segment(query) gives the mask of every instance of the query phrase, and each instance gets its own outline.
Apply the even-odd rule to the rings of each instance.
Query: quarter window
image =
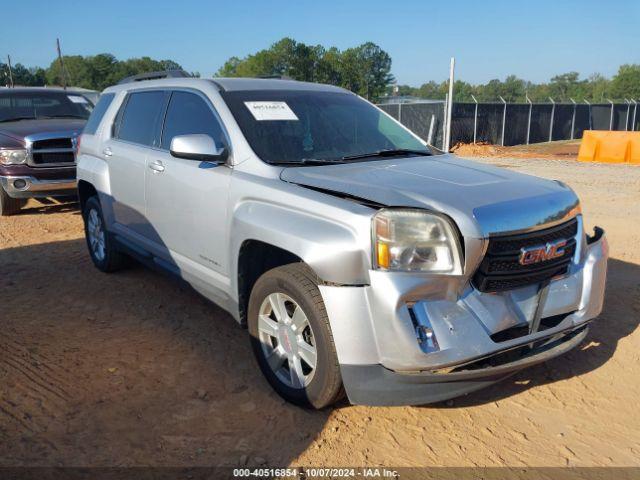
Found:
[[[224,144],[224,135],[219,122],[208,104],[198,95],[186,92],[177,91],[172,94],[167,111],[162,136],[161,148],[166,149],[170,148],[171,141],[175,136],[189,134],[208,134],[219,146]]]
[[[157,146],[157,134],[164,110],[166,93],[162,91],[147,91],[145,92],[137,92],[130,94],[121,118],[118,122],[116,129],[116,137],[122,140],[148,146]]]
[[[111,104],[115,96],[115,93],[107,93],[100,96],[100,98],[92,112],[83,130],[83,133],[88,134],[95,134],[100,123],[104,115]]]

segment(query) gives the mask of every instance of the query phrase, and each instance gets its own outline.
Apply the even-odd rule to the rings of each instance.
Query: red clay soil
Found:
[[[459,143],[452,147],[451,151],[457,155],[463,157],[524,158],[539,158],[552,159],[575,160],[577,156],[580,144],[580,140],[573,140],[571,141],[560,141],[527,145],[522,145],[503,147],[486,143],[470,144]]]

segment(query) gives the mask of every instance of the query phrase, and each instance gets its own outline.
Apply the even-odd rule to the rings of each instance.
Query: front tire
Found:
[[[3,187],[0,186],[0,216],[9,216],[17,214],[21,208],[27,202],[23,199],[13,198],[9,196],[6,192]]]
[[[309,267],[301,262],[276,268],[262,275],[256,283],[251,293],[248,310],[248,327],[253,351],[262,372],[274,390],[286,400],[297,405],[319,409],[329,406],[339,400],[343,394],[341,375],[328,318],[318,287],[317,277]]]
[[[126,266],[128,259],[124,254],[118,251],[111,237],[107,232],[101,207],[98,197],[94,196],[86,201],[83,213],[86,240],[89,253],[94,264],[98,269],[104,272],[113,272],[121,269]]]

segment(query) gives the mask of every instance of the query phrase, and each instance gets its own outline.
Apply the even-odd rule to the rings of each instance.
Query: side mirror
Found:
[[[216,145],[215,141],[208,135],[204,134],[189,134],[187,135],[181,135],[173,137],[170,146],[170,152],[172,156],[179,158],[209,162],[220,163],[224,163],[228,157],[228,150],[223,146]]]

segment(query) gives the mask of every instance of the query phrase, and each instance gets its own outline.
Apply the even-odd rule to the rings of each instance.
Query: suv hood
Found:
[[[342,194],[363,199],[390,207],[415,207],[441,212],[453,218],[463,235],[479,238],[493,234],[520,231],[558,222],[576,215],[579,210],[579,202],[574,192],[561,183],[461,159],[451,155],[440,155],[431,157],[411,157],[312,167],[287,167],[281,173],[281,180],[337,194]]]
[[[80,134],[87,120],[80,119],[58,118],[60,119],[53,118],[51,119],[23,120],[11,122],[6,122],[0,123],[0,142],[4,141],[2,136],[9,137],[15,140],[22,141],[26,136],[37,133],[57,133],[66,134],[70,136]]]

